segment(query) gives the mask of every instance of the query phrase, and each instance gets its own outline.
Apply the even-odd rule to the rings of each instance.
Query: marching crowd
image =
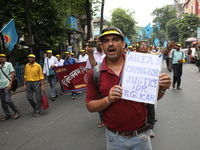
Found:
[[[88,71],[88,78],[86,96],[86,106],[89,112],[98,112],[100,117],[100,122],[98,123],[98,127],[106,126],[106,135],[107,149],[110,150],[125,149],[138,150],[152,150],[150,138],[151,137],[155,136],[152,129],[156,120],[155,113],[155,106],[152,104],[141,103],[122,99],[122,88],[120,84],[121,77],[123,73],[123,69],[125,61],[126,53],[131,52],[149,53],[158,55],[162,54],[166,60],[169,71],[173,70],[173,80],[165,73],[159,74],[158,91],[157,101],[164,96],[166,90],[170,87],[172,82],[172,87],[182,91],[181,84],[182,66],[187,55],[179,49],[183,46],[177,42],[173,42],[168,45],[166,49],[156,48],[155,49],[145,41],[140,41],[127,47],[126,43],[124,41],[124,36],[120,29],[113,27],[108,27],[103,29],[101,34],[97,39],[97,45],[95,49],[88,44],[86,45],[85,49],[81,50],[77,60],[76,54],[65,51],[65,59],[62,59],[60,54],[53,56],[52,50],[47,50],[43,68],[36,62],[36,57],[33,53],[27,56],[29,63],[26,64],[24,75],[24,88],[26,92],[26,97],[33,109],[35,118],[41,115],[42,100],[41,99],[44,88],[44,78],[47,77],[51,90],[51,100],[54,101],[58,95],[56,88],[57,76],[52,68],[59,66],[74,64],[78,62],[86,62],[86,67]],[[12,117],[9,108],[9,107],[14,111],[14,119],[19,118],[20,111],[11,99],[11,87],[15,75],[13,67],[11,63],[7,62],[7,58],[5,54],[0,54],[1,69],[0,74],[0,78],[1,82],[0,87],[1,101],[3,110],[6,115],[1,121],[4,121]],[[99,73],[98,80],[94,81],[95,74],[93,69],[100,65],[98,73]],[[71,98],[73,99],[77,98],[77,93],[72,91]],[[200,62],[200,50],[197,49],[198,57]],[[9,81],[4,74],[6,74],[11,80]],[[64,91],[61,86],[62,95]],[[35,94],[35,101],[33,94]]]

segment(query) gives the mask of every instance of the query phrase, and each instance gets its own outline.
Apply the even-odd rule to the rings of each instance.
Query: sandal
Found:
[[[11,118],[11,116],[7,116],[7,115],[2,119],[0,120],[3,122]]]
[[[105,124],[103,122],[99,122],[98,124],[98,128],[100,128],[104,126]]]
[[[19,111],[20,113],[19,109],[15,114],[16,115],[12,118],[16,119],[19,118]]]

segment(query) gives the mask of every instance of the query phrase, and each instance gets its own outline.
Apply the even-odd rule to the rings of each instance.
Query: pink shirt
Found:
[[[102,50],[102,55],[99,54],[97,50],[95,50],[93,54],[94,58],[95,59],[97,63],[101,63],[106,55],[105,54]],[[90,63],[89,58],[88,59],[86,65],[87,70],[88,69],[92,69],[92,67]]]

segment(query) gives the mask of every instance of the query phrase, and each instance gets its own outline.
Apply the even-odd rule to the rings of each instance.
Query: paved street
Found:
[[[70,98],[70,93],[58,97],[55,102],[49,101],[50,105],[49,109],[42,112],[40,117],[33,117],[33,111],[25,96],[25,92],[18,93],[13,95],[12,98],[16,105],[19,107],[21,114],[20,118],[16,120],[10,119],[4,122],[0,122],[0,150],[106,150],[105,136],[104,133],[105,128],[97,128],[97,125],[99,118],[97,113],[89,113],[86,108],[85,103],[85,91],[81,93],[75,101]],[[155,125],[154,131],[156,132],[156,137],[152,139],[152,144],[153,150],[199,150],[200,144],[199,140],[200,138],[200,116],[199,118],[200,110],[200,74],[194,64],[186,64],[184,68],[182,80],[182,91],[170,88],[163,99],[158,102],[157,107],[157,117],[158,121]],[[46,85],[46,93],[49,98],[50,96],[50,91],[48,85]],[[0,108],[0,119],[5,116]],[[165,64],[163,62],[163,72],[167,72]],[[58,84],[58,90],[60,94],[60,89]],[[169,73],[171,77],[173,73]]]

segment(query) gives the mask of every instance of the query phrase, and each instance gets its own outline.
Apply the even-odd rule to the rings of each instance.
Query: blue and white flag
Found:
[[[152,28],[150,22],[144,29],[145,33],[145,37],[151,38],[151,34],[152,34],[154,30],[153,27]]]
[[[15,44],[17,43],[18,39],[18,37],[15,27],[14,19],[12,19],[2,28],[1,32],[4,38],[6,46],[7,46],[9,50],[12,50],[13,49]]]

